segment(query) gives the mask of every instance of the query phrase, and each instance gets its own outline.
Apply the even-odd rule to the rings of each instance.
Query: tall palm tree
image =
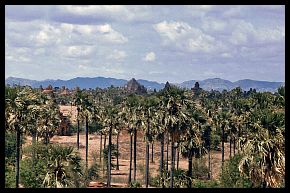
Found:
[[[183,125],[186,121],[187,117],[185,113],[186,99],[184,94],[184,90],[179,89],[176,87],[169,87],[169,88],[160,93],[166,96],[164,98],[163,104],[166,108],[165,113],[166,119],[165,117],[166,126],[167,127],[170,134],[171,146],[171,159],[170,180],[170,188],[173,188],[173,179],[174,165],[175,149],[177,146],[180,136],[185,128]]]
[[[155,132],[156,134],[156,130],[157,128],[155,122],[154,117],[156,117],[157,111],[159,105],[159,101],[157,97],[156,96],[146,97],[145,99],[142,106],[143,115],[144,120],[146,123],[145,131],[146,135],[145,139],[146,143],[146,167],[145,184],[147,189],[149,185],[149,144],[150,142],[153,143],[153,137]]]
[[[28,106],[34,103],[34,101],[37,101],[37,96],[32,90],[30,87],[25,87],[24,89],[20,90],[20,88],[7,88],[6,86],[5,91],[5,112],[6,112],[5,116],[7,127],[12,130],[16,132],[16,188],[19,188],[19,177],[20,169],[19,171],[20,153],[20,143],[21,135],[25,132],[27,131],[27,125],[29,125],[27,121],[28,119],[29,114],[28,110]]]
[[[280,187],[285,178],[285,121],[284,112],[275,112],[268,109],[264,109],[262,106],[262,109],[258,110],[260,112],[253,111],[251,118],[249,126],[250,131],[246,139],[246,137],[239,138],[243,142],[242,149],[242,153],[243,157],[240,163],[239,168],[240,171],[250,177],[255,186],[270,187]],[[258,116],[254,115],[258,112]]]
[[[89,98],[89,95],[85,93],[82,93],[79,89],[77,92],[76,104],[78,105],[78,112],[81,112],[83,118],[84,116],[85,120],[85,131],[86,153],[86,171],[88,168],[88,133],[89,125],[88,127],[89,122],[92,118],[93,106],[92,100],[93,99]]]
[[[108,177],[107,178],[107,187],[110,187],[111,185],[111,158],[112,138],[113,127],[115,126],[118,120],[118,113],[117,109],[118,107],[111,105],[109,105],[105,107],[106,116],[104,121],[103,119],[103,121],[106,127],[110,128],[109,129],[108,138],[109,136],[108,153],[108,158],[107,173]]]

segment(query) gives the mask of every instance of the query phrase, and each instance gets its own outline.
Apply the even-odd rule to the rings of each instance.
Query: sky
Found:
[[[128,80],[132,78],[164,82],[180,83],[189,80],[203,80],[209,78],[221,78],[233,81],[244,79],[275,81],[285,81],[285,5],[238,6],[216,5],[166,5],[162,6],[154,5],[126,5],[88,5],[84,6],[68,5],[43,5],[39,6],[27,5],[5,5],[5,79],[11,76],[36,80],[55,79],[66,80],[77,77],[108,77],[124,79]]]

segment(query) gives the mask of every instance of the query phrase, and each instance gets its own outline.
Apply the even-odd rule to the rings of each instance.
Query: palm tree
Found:
[[[113,126],[114,128],[117,123],[118,119],[117,118],[118,113],[117,109],[118,107],[111,105],[107,105],[105,108],[106,116],[104,121],[103,119],[103,124],[104,122],[105,126],[109,128],[109,132],[108,134],[109,138],[108,151],[108,158],[107,175],[108,173],[107,182],[107,187],[110,187],[111,181],[111,155],[112,139],[111,141],[112,136]]]
[[[79,90],[78,89],[76,93],[77,99],[76,97],[75,102],[78,106],[78,112],[81,112],[82,117],[86,118],[85,119],[85,132],[86,138],[85,136],[86,142],[86,171],[88,168],[88,128],[89,130],[88,124],[92,117],[93,107],[93,103],[92,105],[91,99],[90,99],[88,94],[83,93]],[[78,146],[79,148],[79,145]]]
[[[28,110],[28,106],[37,101],[37,97],[35,93],[33,93],[31,88],[27,87],[21,90],[18,88],[10,88],[6,87],[5,90],[5,101],[6,123],[8,128],[16,132],[16,188],[19,188],[19,177],[20,169],[19,171],[20,153],[20,141],[22,133],[26,132],[27,130],[27,125],[29,125],[27,121],[29,115]]]
[[[166,108],[165,109],[165,115],[166,129],[167,127],[170,134],[171,146],[171,160],[170,181],[170,188],[173,188],[173,179],[174,165],[175,149],[177,146],[180,136],[185,128],[183,125],[186,121],[187,117],[185,113],[186,99],[184,94],[184,90],[181,90],[175,87],[170,87],[164,90],[161,94],[165,95],[164,99],[163,104]]]
[[[80,125],[80,120],[82,116],[81,111],[82,110],[81,107],[82,101],[83,99],[82,92],[79,88],[78,86],[76,89],[76,92],[74,98],[74,102],[73,102],[76,107],[77,105],[77,148],[79,151],[79,141]]]
[[[147,127],[145,128],[146,138],[145,136],[146,144],[146,168],[145,183],[147,189],[149,185],[149,145],[150,141],[153,145],[153,137],[155,132],[156,134],[156,129],[154,117],[156,117],[157,109],[158,109],[159,101],[157,97],[156,96],[146,97],[145,99],[142,106],[143,114],[144,121],[146,121],[146,125]]]
[[[47,172],[43,182],[43,187],[53,188],[74,187],[74,186],[79,187],[78,182],[75,186],[74,183],[74,176],[76,175],[80,177],[83,175],[81,170],[81,166],[80,163],[81,159],[79,155],[74,151],[73,147],[53,146],[49,149],[49,155]]]
[[[272,187],[280,187],[285,177],[285,121],[284,112],[275,112],[268,109],[264,109],[264,107],[258,111],[260,112],[253,111],[250,122],[249,127],[250,131],[247,137],[240,138],[241,141],[243,141],[242,152],[243,157],[240,163],[239,168],[240,171],[250,177],[255,186]]]
[[[126,111],[127,115],[129,118],[130,125],[133,129],[134,139],[134,158],[133,156],[134,170],[133,176],[134,182],[136,179],[137,161],[137,129],[142,123],[141,119],[142,115],[141,114],[140,99],[141,98],[134,94],[130,94],[126,99]]]

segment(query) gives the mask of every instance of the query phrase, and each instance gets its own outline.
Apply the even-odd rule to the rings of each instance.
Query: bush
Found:
[[[15,178],[15,169],[14,165],[6,163],[6,157],[5,160],[5,188],[15,188],[16,179]]]
[[[71,125],[70,128],[70,133],[77,133],[77,124],[73,124],[75,125]],[[83,132],[84,131],[84,127],[82,123],[80,122],[79,128],[79,132]]]
[[[188,179],[187,172],[187,171],[180,169],[173,171],[174,185],[173,183],[174,188],[186,188],[188,183],[189,177]],[[151,179],[150,185],[154,186],[155,187],[162,187],[162,179],[159,174],[157,177]],[[164,175],[164,186],[165,188],[169,188],[170,186],[170,171],[166,172],[166,170],[163,175]]]
[[[118,153],[117,151],[117,147],[116,144],[112,144],[111,147],[111,160],[112,160],[117,157]],[[105,166],[109,165],[108,164],[108,149],[109,145],[108,144],[104,150],[103,148],[103,153]],[[111,165],[112,169],[115,168],[116,165],[115,164],[111,162]],[[120,156],[120,153],[119,154]]]
[[[215,150],[219,150],[219,148],[218,147],[221,142],[221,137],[220,136],[216,134],[212,134],[211,137],[211,149]]]
[[[207,179],[208,177],[209,170],[207,164],[206,166],[206,161],[203,159],[199,158],[197,159],[193,159],[193,163],[192,178],[197,179]]]
[[[235,155],[235,156],[230,159],[230,160],[225,162],[224,166],[220,179],[222,187],[229,188],[248,188],[252,187],[252,184],[250,180],[246,177],[241,175],[238,168],[239,163],[242,157],[239,155]]]
[[[220,188],[220,185],[217,181],[213,180],[206,181],[202,180],[198,180],[194,181],[194,182],[192,186],[194,188]]]
[[[32,158],[27,158],[22,160],[21,159],[20,168],[21,168],[20,177],[21,184],[23,184],[25,188],[39,188],[43,187],[42,184],[43,181],[46,174],[46,169],[47,165],[45,160],[40,159],[36,159],[34,168],[32,162]]]
[[[5,187],[8,188],[15,188],[16,179],[15,176],[15,168],[16,158],[15,160],[16,152],[16,135],[14,132],[6,131],[5,132]],[[21,140],[21,144],[25,143],[24,142],[24,138],[22,136]]]
[[[95,161],[90,168],[88,170],[88,177],[90,181],[99,179],[99,167]]]
[[[128,187],[133,188],[141,188],[141,183],[137,181],[132,181],[129,185]]]

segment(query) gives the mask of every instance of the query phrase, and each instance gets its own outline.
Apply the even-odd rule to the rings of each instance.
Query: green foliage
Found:
[[[103,129],[103,126],[101,124],[97,122],[92,122],[94,123],[89,124],[89,134],[97,133],[98,132],[102,129]]]
[[[248,188],[252,187],[252,183],[251,182],[246,176],[242,176],[239,171],[238,167],[240,162],[242,158],[242,156],[238,155],[236,155],[229,160],[230,161],[225,162],[223,170],[221,174],[220,180],[221,182],[221,186],[227,188]]]
[[[5,133],[5,187],[8,188],[15,188],[15,168],[16,158],[15,160],[16,154],[16,134],[12,132],[6,130]],[[25,143],[24,142],[23,138],[21,138],[21,144]]]
[[[128,186],[128,187],[133,188],[141,188],[141,183],[137,181],[132,181]]]
[[[219,135],[215,134],[211,134],[211,149],[215,150],[219,150],[219,147],[218,147],[221,142],[221,137]]]
[[[15,188],[15,168],[13,164],[9,164],[9,163],[10,162],[6,161],[7,159],[5,156],[5,188]]]
[[[8,131],[6,131],[5,134],[5,158],[7,158],[7,162],[12,163],[10,164],[14,164],[16,162],[15,158],[16,154],[16,134],[12,132]],[[24,144],[24,140],[25,139],[21,138],[21,144]]]
[[[111,160],[112,160],[117,157],[118,153],[117,151],[117,147],[116,144],[112,144],[111,147]],[[103,149],[104,162],[107,167],[108,164],[108,151],[109,145],[107,145],[105,149]],[[111,167],[114,168],[115,168],[116,165],[112,162],[111,163]],[[120,157],[120,152],[119,155]]]
[[[97,163],[95,161],[90,167],[88,170],[88,179],[92,181],[92,180],[96,180],[99,179],[100,175],[99,177],[99,167]]]
[[[73,124],[72,126],[71,124],[70,131],[72,133],[77,133],[77,124]],[[79,132],[81,132],[85,131],[84,127],[81,121],[79,127]]]
[[[194,188],[220,188],[220,183],[218,181],[214,180],[194,180],[192,186]]]
[[[43,181],[46,173],[46,169],[47,165],[46,160],[40,159],[36,159],[35,164],[35,166],[33,166],[32,158],[26,158],[22,160],[21,159],[20,168],[20,180],[22,184],[23,184],[25,188],[39,188],[43,187],[42,184]]]
[[[189,177],[187,175],[187,171],[180,169],[176,170],[176,168],[173,172],[174,184],[173,183],[174,188],[186,188],[188,183]],[[159,175],[157,177],[153,178],[152,178],[151,182],[152,186],[162,187],[162,179]],[[165,188],[169,188],[170,186],[170,172],[164,172],[164,186]]]
[[[209,170],[207,164],[206,166],[206,161],[203,159],[193,159],[193,163],[192,178],[197,179],[207,179]]]

